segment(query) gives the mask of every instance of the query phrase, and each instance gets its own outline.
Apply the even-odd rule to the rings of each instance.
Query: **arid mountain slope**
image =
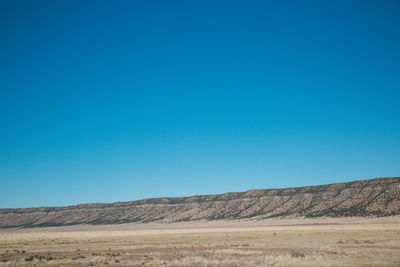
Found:
[[[11,227],[56,226],[78,224],[106,224],[136,222],[150,222],[154,221],[167,222],[198,220],[217,220],[221,219],[232,220],[251,218],[260,219],[283,216],[303,216],[307,217],[330,216],[334,217],[341,216],[387,216],[400,214],[400,177],[394,178],[382,178],[344,183],[281,189],[251,190],[246,192],[173,198],[159,198],[109,204],[86,204],[64,207],[52,207],[17,209],[0,209],[0,228]]]

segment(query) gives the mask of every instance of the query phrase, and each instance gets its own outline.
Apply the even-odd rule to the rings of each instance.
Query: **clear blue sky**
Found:
[[[272,188],[321,184],[377,177],[400,176],[400,2],[395,0],[356,1],[109,1],[2,1],[0,5],[0,208],[66,205],[81,203],[126,201],[151,197],[220,193],[260,188]]]

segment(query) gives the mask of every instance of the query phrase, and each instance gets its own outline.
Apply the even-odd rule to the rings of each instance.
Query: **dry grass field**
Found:
[[[78,226],[24,229],[0,229],[0,266],[94,266],[99,265],[122,266],[324,266],[400,266],[400,217],[389,217],[387,218],[351,218],[335,219],[329,218],[307,219],[272,219],[263,221],[219,222],[193,222],[174,224],[133,224],[94,226]]]

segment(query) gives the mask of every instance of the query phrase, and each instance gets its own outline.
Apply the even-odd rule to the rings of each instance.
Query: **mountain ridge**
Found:
[[[0,228],[23,227],[58,226],[80,224],[114,224],[134,222],[173,222],[199,220],[229,220],[252,219],[265,219],[275,217],[318,217],[322,216],[335,217],[358,216],[381,216],[400,215],[400,177],[389,177],[321,185],[272,189],[256,189],[243,192],[233,192],[210,195],[198,195],[183,197],[171,197],[151,198],[126,202],[104,203],[93,203],[59,207],[45,207],[6,209],[0,209]]]

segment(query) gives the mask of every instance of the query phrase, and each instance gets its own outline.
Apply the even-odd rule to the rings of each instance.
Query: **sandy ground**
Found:
[[[85,266],[102,265],[125,266],[400,266],[400,216],[383,218],[327,218],[305,219],[272,219],[260,221],[222,222],[191,222],[171,224],[152,223],[148,224],[130,224],[95,226],[88,225],[23,229],[0,229],[0,266],[41,266],[45,265],[58,266]]]

